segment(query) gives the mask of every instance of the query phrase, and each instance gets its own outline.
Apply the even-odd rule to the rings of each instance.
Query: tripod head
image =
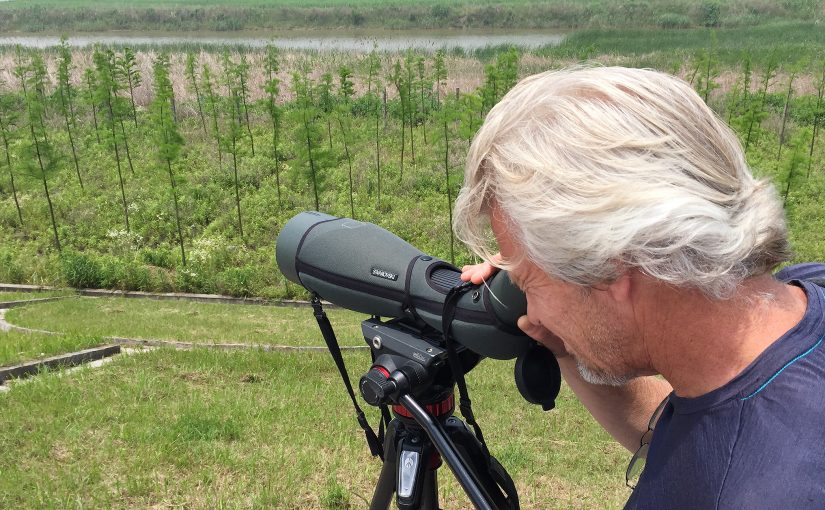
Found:
[[[362,322],[362,330],[365,339],[373,352],[374,362],[371,368],[360,380],[359,387],[362,395],[367,403],[375,406],[384,404],[397,403],[400,395],[409,394],[425,404],[440,402],[448,395],[452,394],[455,383],[455,376],[448,362],[448,352],[434,334],[419,330],[414,326],[398,320],[386,322],[373,318]],[[460,365],[466,374],[479,363],[481,356],[463,347],[459,347],[457,354],[460,358]]]

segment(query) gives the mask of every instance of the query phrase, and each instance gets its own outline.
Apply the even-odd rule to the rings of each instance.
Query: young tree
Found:
[[[272,125],[272,133],[273,159],[275,167],[276,186],[279,208],[282,208],[282,202],[280,180],[280,161],[278,149],[280,134],[282,113],[280,108],[277,103],[277,99],[280,93],[280,81],[277,76],[280,69],[280,65],[278,51],[276,47],[269,45],[266,52],[266,66],[268,79],[265,83],[264,90],[268,94],[267,109]]]
[[[483,98],[476,93],[470,93],[462,95],[455,106],[458,120],[459,120],[459,136],[467,141],[469,147],[473,137],[482,124],[483,118],[479,113],[483,111]]]
[[[405,98],[407,103],[406,108],[408,115],[408,123],[410,131],[410,149],[411,163],[415,166],[415,146],[414,141],[415,107],[415,102],[413,99],[414,73],[415,62],[412,51],[408,50],[405,57],[404,68],[404,75],[403,84],[406,91]]]
[[[405,146],[406,146],[405,136],[406,130],[406,118],[407,90],[400,60],[397,60],[393,65],[392,70],[387,78],[395,86],[398,93],[401,106],[401,127],[400,160],[400,166],[399,181],[403,179]]]
[[[335,98],[333,92],[333,78],[331,73],[324,73],[316,89],[317,93],[318,103],[320,111],[324,118],[327,128],[329,147],[331,151],[333,147],[331,124],[331,118],[335,108]]]
[[[42,92],[45,88],[44,78],[45,74],[45,65],[40,54],[34,54],[31,58],[30,65],[26,66],[19,65],[15,70],[15,74],[20,77],[23,88],[25,106],[28,114],[28,121],[30,136],[30,149],[34,157],[33,160],[27,159],[29,173],[38,179],[43,185],[45,197],[50,215],[54,238],[55,246],[58,252],[62,251],[55,214],[48,183],[49,178],[53,175],[56,170],[57,157],[48,139],[43,119],[45,115],[45,102]]]
[[[125,47],[122,56],[115,59],[115,64],[118,75],[125,79],[128,86],[130,96],[132,115],[135,127],[138,125],[134,95],[134,88],[138,87],[141,83],[141,76],[137,66],[136,58],[133,50],[129,47]]]
[[[169,60],[167,55],[161,53],[153,64],[154,86],[155,96],[150,107],[150,118],[155,149],[160,165],[166,169],[168,174],[173,201],[178,238],[182,259],[182,264],[186,267],[186,256],[181,224],[178,194],[175,176],[173,172],[173,164],[177,159],[184,142],[179,132],[172,116],[172,105],[174,93],[169,76]]]
[[[119,142],[116,128],[119,118],[120,108],[117,100],[115,79],[112,73],[112,63],[113,55],[111,50],[100,51],[97,47],[92,55],[96,72],[96,79],[95,102],[102,105],[104,110],[104,117],[107,127],[108,142],[110,143],[114,153],[124,215],[126,232],[130,232],[128,208],[125,193],[125,187],[122,170]]]
[[[426,146],[427,143],[427,137],[426,122],[428,114],[428,111],[425,100],[425,89],[431,89],[432,84],[427,83],[425,59],[423,57],[419,56],[416,61],[416,65],[418,73],[418,81],[420,96],[419,106],[422,119],[422,129],[423,141]]]
[[[238,93],[241,103],[246,128],[249,138],[251,146],[251,152],[254,157],[255,153],[254,138],[251,128],[247,103],[248,99],[249,66],[245,55],[241,54],[239,63],[234,67],[233,71],[237,79]]]
[[[72,56],[67,42],[65,38],[61,38],[58,57],[58,80],[57,93],[59,97],[59,109],[64,119],[67,134],[71,147],[72,155],[78,181],[81,189],[83,189],[83,183],[80,171],[79,166],[72,128],[75,123],[75,117],[73,103],[73,98],[75,93],[70,81],[70,75],[72,68]]]
[[[456,112],[458,108],[457,101],[445,96],[444,104],[438,114],[438,120],[442,127],[442,138],[444,145],[444,162],[445,184],[447,203],[447,209],[449,217],[449,223],[448,228],[450,235],[450,259],[453,264],[455,263],[454,240],[454,234],[452,230],[452,225],[453,221],[452,212],[453,202],[450,178],[450,134],[449,125],[455,121],[457,116]]]
[[[780,160],[783,147],[785,143],[785,134],[791,99],[793,92],[793,84],[797,75],[805,66],[804,60],[800,60],[790,65],[789,70],[788,88],[787,90],[783,112],[781,129],[779,137],[779,147],[777,153],[777,161]]]
[[[219,160],[219,166],[222,166],[221,133],[218,118],[218,98],[215,93],[212,78],[212,72],[208,65],[204,64],[201,75],[205,101],[211,117],[213,134],[215,138],[215,144]]]
[[[485,66],[485,82],[480,91],[481,107],[479,111],[479,117],[483,119],[485,112],[490,110],[501,98],[511,88],[516,84],[518,77],[518,73],[519,55],[515,48],[511,47],[505,52],[501,52],[497,54],[495,63],[491,63]]]
[[[703,49],[698,52],[696,59],[696,90],[702,96],[705,103],[707,104],[713,90],[720,87],[715,81],[719,74],[719,61],[716,52],[716,38],[715,33],[711,32],[711,46],[708,50]]]
[[[746,109],[750,100],[750,91],[752,79],[752,59],[749,51],[744,51],[741,58],[742,66],[742,81],[736,85],[737,93],[733,94],[728,110],[728,124],[732,123],[735,115],[739,115],[743,109]]]
[[[203,111],[201,97],[196,74],[197,62],[197,58],[192,52],[188,52],[187,55],[185,68],[185,72],[190,89],[195,93],[198,112],[202,123],[202,127],[205,135],[207,132],[205,117]]]
[[[94,122],[95,133],[98,144],[102,143],[101,142],[99,126],[97,116],[97,104],[95,98],[97,87],[95,71],[91,68],[87,68],[84,72],[84,81],[87,87],[87,98]]]
[[[755,144],[758,140],[758,133],[762,120],[768,115],[764,110],[767,95],[767,91],[771,83],[777,72],[779,62],[776,50],[773,50],[769,56],[765,65],[765,72],[762,84],[762,87],[756,100],[751,102],[751,108],[748,114],[749,119],[747,133],[744,147],[746,151],[749,147],[752,137]]]
[[[46,83],[48,79],[48,75],[43,57],[40,53],[36,52],[30,55],[28,66],[23,61],[22,53],[17,53],[17,64],[16,73],[20,79],[24,95],[24,99],[28,99],[28,93],[35,94],[40,107],[35,109],[37,116],[36,120],[44,136],[46,136],[45,125],[45,118],[47,114],[47,102],[45,93]],[[27,109],[29,105],[27,102]]]
[[[810,128],[803,128],[798,131],[789,144],[790,153],[785,164],[786,186],[783,195],[783,206],[787,206],[788,199],[791,187],[797,180],[799,171],[806,163],[805,146],[810,135]]]
[[[119,62],[113,52],[109,60],[111,80],[110,85],[112,89],[113,104],[117,106],[117,112],[118,122],[122,137],[122,141],[131,175],[136,176],[134,169],[129,144],[129,138],[126,133],[124,119],[129,116],[129,104],[124,98],[119,95],[120,91],[124,90],[125,83],[120,80],[126,80],[130,79],[127,74],[118,69],[117,62]],[[130,93],[132,110],[134,115],[134,122],[137,127],[137,121],[136,112],[134,109],[134,100]],[[130,89],[131,91],[131,82],[129,82]]]
[[[368,89],[367,96],[370,110],[374,118],[374,128],[375,150],[377,182],[377,204],[380,209],[381,202],[381,177],[380,138],[381,100],[378,94],[381,87],[381,82],[379,77],[381,70],[381,63],[375,47],[374,47],[368,58]]]
[[[6,165],[8,169],[8,173],[13,197],[18,215],[20,226],[24,225],[21,208],[20,207],[11,159],[10,148],[11,143],[15,134],[13,128],[18,122],[18,105],[15,97],[10,94],[0,93],[0,140],[3,144]],[[0,91],[4,83],[0,79]]]
[[[351,217],[355,220],[352,157],[349,149],[351,132],[351,112],[350,101],[354,94],[354,85],[351,79],[352,73],[346,66],[342,66],[339,70],[339,85],[338,92],[339,100],[336,112],[339,125],[341,130],[343,143],[349,171],[349,195],[351,210]]]
[[[228,87],[230,91],[230,95],[228,99],[229,105],[227,128],[228,133],[224,140],[224,146],[223,151],[232,155],[232,166],[234,177],[234,186],[236,206],[238,222],[238,231],[241,239],[244,240],[243,223],[240,199],[240,186],[238,168],[238,151],[239,153],[238,141],[242,136],[243,110],[242,108],[240,88],[228,82]],[[231,75],[227,76],[231,80]]]
[[[299,168],[304,162],[313,191],[315,210],[320,210],[320,202],[319,195],[325,176],[324,170],[332,165],[329,151],[323,148],[323,133],[317,124],[318,110],[313,103],[311,92],[313,86],[306,69],[293,74],[293,88],[296,96],[295,107],[292,114],[297,127],[296,132],[295,145]]]
[[[511,88],[515,86],[518,81],[518,72],[520,56],[515,47],[511,47],[505,52],[501,53],[497,56],[498,80],[499,80],[497,88],[498,94],[497,101],[501,99]]]
[[[813,153],[820,123],[825,115],[825,102],[823,102],[823,98],[825,91],[825,58],[823,58],[820,64],[819,75],[816,87],[817,93],[817,98],[813,121],[810,144],[808,160],[807,175],[810,176]]]
[[[484,67],[485,82],[479,90],[482,101],[482,110],[487,111],[494,106],[498,99],[498,85],[499,81],[498,74],[498,69],[492,62]]]
[[[441,100],[442,90],[446,90],[447,71],[445,63],[445,55],[444,50],[438,50],[436,53],[433,68],[433,81],[436,86],[436,103],[440,108]]]

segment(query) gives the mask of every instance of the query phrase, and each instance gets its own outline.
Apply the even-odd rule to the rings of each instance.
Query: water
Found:
[[[470,51],[490,46],[511,45],[527,48],[561,44],[566,34],[558,32],[536,31],[493,32],[471,31],[396,31],[384,30],[359,32],[289,32],[263,36],[259,34],[232,36],[223,34],[163,35],[151,36],[143,34],[87,34],[72,36],[68,41],[71,46],[84,47],[96,44],[124,46],[168,45],[184,44],[189,45],[242,45],[258,48],[271,44],[283,49],[329,51],[345,51],[368,52],[375,47],[380,51],[402,51],[408,49],[423,51],[435,51],[442,48],[446,50],[460,48]],[[42,48],[59,45],[59,36],[0,36],[0,46],[20,45],[25,47]]]

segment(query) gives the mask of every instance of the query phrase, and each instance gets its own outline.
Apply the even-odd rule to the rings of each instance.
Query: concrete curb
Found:
[[[155,293],[139,291],[130,291],[103,289],[81,289],[15,284],[0,283],[0,291],[19,292],[70,291],[82,296],[95,297],[107,297],[136,298],[162,300],[176,300],[209,303],[254,305],[265,306],[278,306],[307,307],[312,305],[308,301],[258,298],[240,298],[222,295],[210,294],[164,293]],[[323,304],[325,308],[337,308],[334,304],[324,301]]]
[[[32,304],[43,303],[63,299],[67,296],[59,296],[55,297],[43,298],[39,298],[28,300],[22,300],[6,302],[0,302],[0,309],[8,309],[27,305]]]
[[[38,373],[44,368],[49,368],[73,366],[112,356],[121,352],[121,345],[108,345],[75,352],[23,363],[16,365],[0,368],[0,385],[10,379],[29,377]]]
[[[261,350],[267,352],[287,352],[316,351],[320,352],[329,350],[326,346],[287,346],[281,345],[259,344],[227,343],[208,343],[186,342],[166,340],[136,339],[117,337],[103,337],[103,339],[124,346],[151,347],[170,347],[178,349],[196,349],[201,348],[223,350]],[[357,350],[368,349],[367,345],[362,346],[340,346],[340,350]]]
[[[0,291],[17,292],[30,292],[34,293],[38,292],[49,291],[66,290],[55,287],[43,286],[30,285],[16,284],[10,284],[0,283]]]
[[[102,337],[104,341],[111,342],[118,345],[144,347],[170,347],[180,349],[188,349],[207,348],[223,350],[262,350],[268,352],[289,352],[312,351],[321,352],[329,349],[325,346],[291,346],[264,344],[224,343],[209,343],[187,342],[168,340],[144,339],[135,339],[123,337]],[[5,316],[6,310],[0,308],[0,331],[16,331],[26,333],[36,333],[52,335],[59,335],[63,333],[28,328],[17,326],[6,321]],[[361,346],[340,346],[340,350],[357,350],[368,349],[367,345]]]
[[[34,329],[17,326],[7,322],[5,318],[5,315],[8,309],[0,309],[0,331],[6,332],[11,331],[16,331],[26,333],[35,333],[51,335],[55,335],[60,334],[54,332],[43,330]]]

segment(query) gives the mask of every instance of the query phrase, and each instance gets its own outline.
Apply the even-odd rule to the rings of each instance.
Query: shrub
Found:
[[[237,267],[227,269],[218,275],[218,292],[222,294],[226,294],[239,297],[249,297],[255,295],[258,287],[258,276],[254,268],[250,267]]]
[[[102,270],[101,266],[92,256],[77,252],[65,251],[61,258],[61,265],[63,277],[67,285],[76,288],[97,288],[102,287]]]
[[[208,271],[203,268],[199,268],[191,266],[187,268],[178,268],[176,275],[176,286],[179,292],[196,293],[214,293],[215,291],[213,282]]]
[[[721,5],[715,1],[705,1],[700,7],[700,11],[701,23],[706,27],[718,27],[721,23]]]
[[[124,264],[122,276],[119,287],[123,290],[152,291],[152,277],[148,267],[137,261],[131,261]]]
[[[145,263],[149,265],[170,269],[174,268],[176,263],[174,254],[171,249],[161,247],[154,249],[143,249],[140,253],[140,259]]]
[[[14,256],[12,250],[0,250],[0,282],[19,284],[25,282],[25,272],[19,262]]]
[[[657,22],[660,27],[668,29],[683,28],[689,28],[691,25],[691,20],[687,16],[674,13],[664,13],[658,18]]]

